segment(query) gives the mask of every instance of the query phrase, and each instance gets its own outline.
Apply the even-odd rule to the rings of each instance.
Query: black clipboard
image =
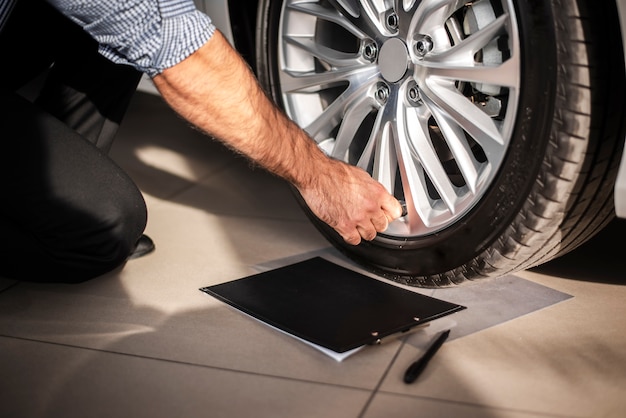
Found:
[[[414,292],[392,285],[338,265],[320,257],[315,257],[307,260],[221,284],[199,288],[204,292],[257,319],[296,337],[338,353],[342,353],[365,345],[378,343],[383,338],[398,333],[406,332],[415,327],[466,308],[466,307]]]

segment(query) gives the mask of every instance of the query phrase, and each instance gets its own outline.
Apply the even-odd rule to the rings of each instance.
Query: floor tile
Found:
[[[357,417],[369,395],[367,391],[339,386],[322,385],[311,382],[249,374],[216,368],[77,348],[67,346],[0,337],[0,352],[5,356],[30,358],[26,363],[0,362],[0,373],[3,377],[0,392],[0,417],[61,417],[65,418],[104,417],[170,418],[175,417],[241,417],[248,416],[277,418],[306,417]],[[12,376],[9,382],[5,376]]]
[[[195,186],[183,191],[175,196],[176,202],[187,206],[200,208],[208,213],[233,217],[266,218],[309,222],[303,211],[297,202],[293,192],[284,181],[259,168],[252,169],[248,164],[235,158],[226,168],[198,182]]]
[[[391,416],[400,417],[418,417],[441,418],[457,417],[470,418],[567,418],[567,415],[549,414],[545,415],[531,412],[499,408],[491,408],[479,405],[474,405],[465,403],[444,401],[428,398],[403,396],[394,394],[380,393],[375,396],[368,406],[361,418],[387,418]]]
[[[147,199],[167,199],[178,192],[194,186],[200,180],[218,172],[235,163],[245,163],[242,157],[238,157],[220,143],[192,128],[169,108],[160,97],[144,93],[137,93],[133,99],[126,117],[121,125],[111,150],[110,155],[133,179],[144,193]]]

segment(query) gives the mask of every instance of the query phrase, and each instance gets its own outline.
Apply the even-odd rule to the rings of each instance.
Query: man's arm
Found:
[[[290,182],[297,188],[313,213],[336,230],[348,243],[356,245],[363,239],[370,240],[387,228],[388,222],[400,216],[402,211],[400,204],[384,188],[363,170],[327,157],[309,136],[275,106],[262,90],[253,74],[245,62],[220,33],[216,32],[203,47],[178,64],[165,70],[153,78],[154,84],[171,107],[189,122],[266,169]]]

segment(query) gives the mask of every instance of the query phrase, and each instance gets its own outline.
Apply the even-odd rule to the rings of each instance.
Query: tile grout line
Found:
[[[549,418],[571,418],[571,416],[553,413],[512,408],[497,406],[493,406],[486,404],[477,403],[466,401],[450,400],[428,396],[418,396],[407,394],[388,391],[380,391],[379,393],[400,397],[404,397],[412,399],[418,399],[432,402],[436,402],[446,404],[451,404],[485,409],[486,410],[493,410],[509,412],[518,412],[518,413],[531,415],[535,418],[539,416]]]
[[[406,338],[402,338],[402,343],[395,353],[388,366],[382,375],[377,384],[370,394],[369,398],[365,403],[361,411],[358,416],[360,418],[364,417],[364,415],[369,407],[374,398],[379,392],[380,387],[381,387],[383,382],[389,373],[403,347],[405,346],[406,342]]]
[[[167,363],[202,368],[256,376],[283,380],[294,381],[325,386],[330,386],[347,389],[362,391],[366,391],[368,389],[342,384],[321,382],[312,380],[256,372],[203,364],[186,361],[162,358],[157,357],[123,352],[89,347],[79,346],[70,344],[51,341],[39,340],[35,339],[10,335],[0,333],[0,338],[12,339],[56,346],[81,350],[85,350],[94,352],[121,356]]]
[[[15,282],[0,290],[0,294],[6,292],[15,287],[20,283],[19,281],[15,281]]]

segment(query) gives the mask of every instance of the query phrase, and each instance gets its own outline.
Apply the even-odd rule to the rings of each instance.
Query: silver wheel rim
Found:
[[[506,154],[516,115],[520,88],[520,62],[519,39],[513,5],[510,0],[499,3],[482,0],[471,2],[448,0],[285,0],[282,7],[279,31],[278,59],[280,90],[286,112],[294,121],[304,128],[328,155],[364,169],[380,182],[406,206],[406,215],[392,223],[383,235],[402,238],[432,234],[455,223],[477,204],[493,182]]]

